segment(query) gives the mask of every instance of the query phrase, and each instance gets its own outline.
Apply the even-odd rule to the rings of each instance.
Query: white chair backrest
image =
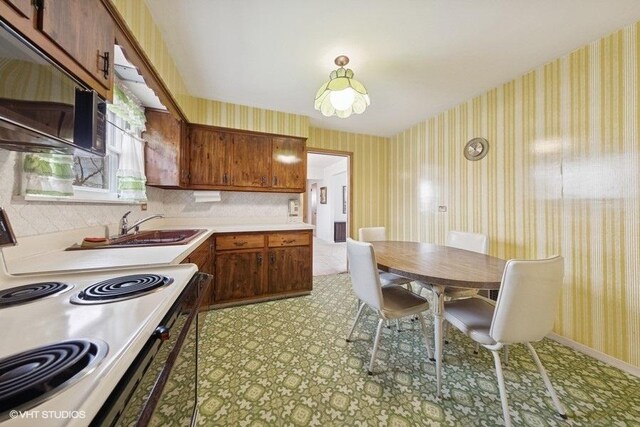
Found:
[[[564,260],[560,255],[546,259],[538,260],[509,260],[506,264],[490,330],[490,335],[496,342],[507,343],[519,343],[539,341],[547,335],[553,328],[555,318],[564,276]]]
[[[483,234],[466,232],[453,231],[449,231],[447,235],[447,241],[446,245],[452,247],[487,254],[488,250],[489,241],[487,236]]]
[[[369,227],[365,228],[360,228],[358,231],[358,240],[362,242],[383,241],[387,240],[386,237],[386,231],[385,227]]]
[[[370,243],[356,241],[347,237],[347,256],[350,268],[350,272],[353,289],[357,297],[368,305],[376,309],[381,310],[383,301],[380,282],[373,248]]]

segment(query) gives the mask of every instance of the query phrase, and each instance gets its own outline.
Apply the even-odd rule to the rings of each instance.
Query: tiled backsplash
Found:
[[[193,191],[175,190],[165,190],[147,187],[148,211],[142,213],[137,205],[38,202],[27,202],[13,199],[19,192],[19,166],[16,161],[21,158],[20,154],[0,149],[0,206],[6,210],[11,220],[14,230],[19,237],[116,223],[125,211],[134,210],[133,218],[159,213],[169,217],[237,217],[241,218],[254,217],[282,217],[284,223],[287,218],[287,203],[292,194],[261,193],[221,192],[221,202],[209,203],[194,203]]]
[[[289,199],[295,196],[290,194],[280,193],[229,192],[221,192],[221,201],[210,203],[194,203],[193,191],[183,190],[161,190],[163,213],[169,217],[282,217],[283,222],[287,220],[288,209],[287,204]]]

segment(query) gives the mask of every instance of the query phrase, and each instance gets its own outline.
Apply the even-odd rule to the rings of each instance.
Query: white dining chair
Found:
[[[494,360],[505,424],[511,426],[507,397],[499,352],[504,346],[521,343],[525,344],[536,364],[556,409],[562,418],[567,418],[565,409],[559,400],[546,372],[534,348],[531,343],[543,339],[553,328],[563,280],[563,257],[556,256],[551,258],[540,260],[511,260],[507,261],[502,279],[500,291],[497,302],[481,297],[468,298],[445,302],[444,318],[451,324],[492,353]]]
[[[367,227],[358,229],[358,241],[364,242],[385,241],[387,240],[385,227]],[[405,285],[407,289],[412,290],[410,284],[412,280],[392,273],[379,271],[379,275],[382,286]]]
[[[479,233],[464,232],[451,230],[447,233],[446,246],[480,253],[484,254],[488,254],[489,246],[489,240],[487,235]],[[477,295],[479,291],[475,289],[452,288],[450,287],[445,289],[444,295],[446,300],[452,300],[472,297]],[[445,323],[444,330],[444,337],[445,343],[448,343],[447,339],[448,333],[448,324]],[[505,356],[508,361],[508,348],[505,346]],[[478,346],[476,346],[475,353],[478,354]]]
[[[403,318],[409,316],[417,315],[420,321],[422,334],[429,359],[433,360],[425,319],[422,313],[430,308],[427,300],[408,290],[399,286],[391,286],[383,287],[381,284],[373,247],[370,243],[357,241],[347,238],[347,257],[349,262],[351,280],[354,292],[361,302],[355,319],[346,339],[349,342],[366,306],[377,312],[379,318],[368,372],[372,376],[375,360],[380,343],[382,327],[385,321]]]
[[[480,253],[484,254],[488,254],[489,246],[489,240],[486,234],[455,231],[449,231],[447,235],[446,246]],[[445,298],[452,299],[466,298],[476,295],[479,291],[475,289],[447,288],[445,291]]]

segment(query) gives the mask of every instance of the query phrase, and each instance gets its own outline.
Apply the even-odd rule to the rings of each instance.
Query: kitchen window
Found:
[[[55,155],[49,154],[25,154],[23,166],[23,194],[28,201],[45,201],[50,200],[75,202],[144,203],[146,199],[144,168],[144,142],[141,138],[145,122],[144,109],[136,98],[124,86],[117,84],[114,91],[114,103],[109,105],[107,115],[106,155],[102,157]]]

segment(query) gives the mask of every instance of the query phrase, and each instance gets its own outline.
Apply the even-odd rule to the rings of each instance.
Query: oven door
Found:
[[[197,398],[197,377],[198,334],[199,324],[198,317],[205,295],[213,277],[207,274],[196,273],[181,295],[156,330],[91,424],[93,426],[145,426],[149,424],[158,425],[188,425],[195,421]]]

